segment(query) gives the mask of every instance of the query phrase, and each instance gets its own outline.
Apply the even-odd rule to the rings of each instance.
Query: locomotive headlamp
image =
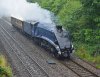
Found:
[[[72,48],[74,48],[73,44],[72,43]]]
[[[59,51],[58,54],[61,55],[61,51]]]
[[[72,44],[72,52],[74,53],[75,52],[74,47]]]

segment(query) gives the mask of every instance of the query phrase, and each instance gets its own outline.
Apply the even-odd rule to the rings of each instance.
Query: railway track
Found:
[[[100,77],[100,69],[96,68],[97,67],[89,62],[87,62],[87,61],[82,59],[78,57],[73,55],[71,58],[73,61],[87,69],[91,71],[89,72],[92,72]]]
[[[96,74],[85,68],[73,60],[69,59],[71,60],[68,61],[64,60],[66,61],[61,61],[62,64],[71,70],[80,77],[100,77],[96,75]]]
[[[26,70],[24,72],[25,75],[24,75],[26,77],[26,76],[32,77],[32,74],[29,72],[29,70],[25,67],[25,65],[24,65],[23,61],[19,57],[17,54],[12,53],[15,52],[15,50],[12,46],[8,41],[9,38],[6,37],[5,34],[2,33],[2,30],[0,28],[1,32],[3,35],[2,36],[4,40],[5,40],[7,45],[9,45],[9,47],[11,49],[10,51],[12,52],[8,52],[8,51],[6,53],[9,54],[10,57],[12,57],[12,54],[13,56],[17,56],[17,58],[20,62],[16,62],[16,64],[21,65],[22,66],[23,65],[23,68],[22,68],[23,70]],[[16,60],[15,57],[14,57],[14,60]],[[20,65],[19,68],[21,69]],[[28,75],[26,75],[27,73]],[[21,63],[21,64],[20,64]],[[24,69],[23,68],[24,68]],[[26,73],[26,74],[25,73]]]
[[[97,75],[93,73],[89,70],[85,68],[76,62],[72,60],[70,61],[61,61],[61,65],[62,64],[71,70],[80,77],[100,77],[98,76]],[[21,48],[24,48],[21,46],[20,44]],[[16,42],[18,42],[17,40]],[[13,37],[12,36],[12,38],[13,38]],[[14,39],[15,39],[15,38],[14,37]],[[19,44],[18,43],[18,45],[19,45]],[[24,49],[24,51],[25,51],[25,50]],[[27,53],[26,52],[26,54],[27,54]]]
[[[54,62],[58,65],[49,65],[49,68],[48,65],[47,61],[50,59],[52,60],[53,59],[46,57],[51,54],[47,54],[49,53],[47,52],[43,49],[42,48],[37,46],[36,44],[34,49],[33,43],[32,45],[29,43],[32,42],[30,43],[34,42],[30,39],[29,38],[28,36],[27,39],[28,40],[23,39],[26,38],[26,36],[23,36],[23,38],[21,36],[23,35],[20,36],[20,32],[15,31],[16,33],[14,33],[10,32],[12,31],[8,31],[10,30],[8,26],[8,29],[5,24],[1,24],[6,26],[3,27],[11,34],[14,39],[16,39],[19,43],[20,41],[21,46],[26,49],[26,54],[27,52],[28,54],[27,50],[28,52],[29,50],[29,54],[31,57],[32,55],[34,59],[36,60],[37,58],[41,58],[39,57],[40,55],[43,59],[47,59],[43,62],[45,63],[43,64],[44,63],[40,64],[49,74],[50,77],[68,77],[66,76],[71,77],[79,77],[77,75],[70,70],[67,68],[64,67],[66,66],[62,66],[62,65],[59,61],[59,64],[57,59],[57,62]],[[14,34],[18,33],[17,34],[18,37],[19,35],[18,39],[16,36],[15,38],[16,35],[14,35],[13,37],[13,34]],[[33,55],[32,54],[34,54],[32,53],[37,54],[36,57],[35,59],[34,57],[36,56]],[[25,42],[25,41],[29,40],[30,42]],[[11,26],[10,22],[6,22],[9,23]],[[42,61],[44,60],[40,59],[38,60],[42,60]],[[44,51],[45,55],[43,53]],[[34,52],[32,51],[35,50]],[[44,64],[46,63],[46,65]],[[43,65],[45,65],[44,67]],[[70,73],[68,72],[70,71]],[[28,45],[30,46],[27,46]],[[30,52],[31,50],[31,53]],[[41,51],[43,52],[40,52]],[[48,69],[50,70],[47,70]]]
[[[4,36],[4,38],[12,50],[13,50],[13,52],[16,54],[17,57],[30,75],[29,77],[34,77],[34,76],[36,74],[36,75],[38,75],[39,77],[49,77],[47,72],[35,61],[25,51],[22,46],[20,45],[20,43],[14,39],[13,37],[2,27],[2,25],[0,25],[1,28],[1,31]],[[40,73],[40,75],[38,73]],[[10,37],[8,38],[8,37]],[[13,40],[11,41],[11,40]],[[12,42],[12,41],[14,41]],[[23,54],[25,54],[23,55]],[[33,75],[33,74],[35,74]],[[10,54],[10,53],[9,53]]]

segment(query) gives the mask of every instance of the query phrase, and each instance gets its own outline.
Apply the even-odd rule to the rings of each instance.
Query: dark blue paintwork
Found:
[[[72,54],[73,48],[72,44],[69,38],[69,33],[64,29],[63,28],[59,29],[60,27],[59,28],[54,25],[56,24],[50,23],[52,24],[48,23],[44,23],[32,21],[21,21],[18,19],[12,17],[11,20],[12,25],[20,29],[24,32],[31,36],[31,37],[35,38],[35,37],[39,39],[42,39],[48,41],[48,43],[49,43],[59,52],[56,52],[60,55],[64,55],[62,56],[66,55],[65,56],[67,55],[65,54],[70,55],[71,52]],[[17,22],[17,26],[16,24]]]

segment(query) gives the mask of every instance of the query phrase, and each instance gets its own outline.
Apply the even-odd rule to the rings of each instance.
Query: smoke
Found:
[[[7,16],[13,16],[20,19],[27,20],[32,20],[40,22],[52,23],[51,16],[50,17],[50,12],[47,10],[40,7],[38,3],[29,3],[25,0],[0,0],[0,17]]]

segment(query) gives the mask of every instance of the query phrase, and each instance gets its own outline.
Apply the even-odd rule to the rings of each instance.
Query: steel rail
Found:
[[[75,74],[77,74],[79,77],[89,77],[90,76],[91,77],[92,76],[92,77],[99,77],[98,75],[94,74],[94,73],[87,69],[85,68],[76,62],[75,62],[74,61],[70,59],[69,61],[60,61],[62,65],[63,64],[65,67],[69,68],[71,71],[73,71]],[[67,63],[70,63],[70,64],[67,64]],[[77,65],[79,68],[77,68]],[[82,69],[82,70],[79,70],[79,69]],[[74,65],[76,65],[76,67]],[[83,74],[81,74],[83,72]],[[73,63],[73,66],[72,63]],[[79,72],[79,71],[81,71]],[[80,72],[82,72],[80,73]],[[86,74],[88,74],[86,75]],[[76,69],[75,68],[76,68]],[[83,70],[83,71],[82,71]],[[85,71],[85,72],[84,71]],[[85,76],[84,76],[85,75]]]
[[[32,57],[26,52],[25,51],[21,45],[20,45],[18,41],[16,41],[16,39],[11,36],[13,35],[9,34],[1,25],[1,27],[11,38],[16,44],[20,47],[29,58],[41,69],[39,70],[42,70],[47,77],[49,77],[48,73],[37,63],[33,58],[32,60]]]
[[[26,68],[26,66],[24,65],[23,61],[19,58],[19,56],[16,54],[16,52],[14,51],[14,48],[11,46],[11,44],[7,41],[8,40],[7,37],[4,32],[1,30],[1,31],[5,35],[3,36],[5,40],[13,52],[14,51],[15,54],[30,75],[32,77],[32,75],[29,70]],[[6,53],[11,54],[9,52]],[[5,36],[5,37],[4,36]],[[6,37],[6,38],[5,38]]]

